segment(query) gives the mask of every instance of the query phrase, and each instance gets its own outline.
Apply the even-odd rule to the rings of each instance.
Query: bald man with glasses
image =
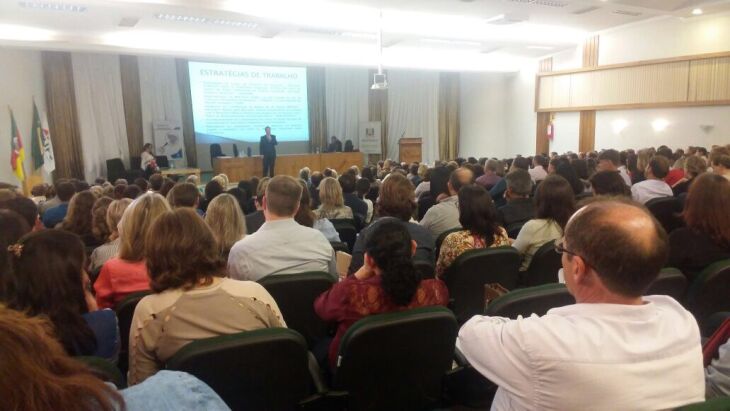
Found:
[[[578,211],[567,224],[564,239],[557,244],[556,251],[561,252],[565,283],[577,304],[552,309],[545,315],[512,320],[499,317],[475,316],[461,328],[456,345],[476,370],[499,386],[491,410],[644,410],[669,409],[704,400],[704,379],[699,330],[695,318],[669,296],[643,296],[668,259],[667,234],[646,210],[633,203],[616,201],[598,201]]]

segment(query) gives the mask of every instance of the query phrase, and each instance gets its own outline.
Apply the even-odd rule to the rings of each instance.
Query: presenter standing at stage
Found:
[[[263,177],[275,177],[274,169],[276,157],[276,150],[275,146],[279,144],[276,139],[276,136],[271,134],[271,129],[268,125],[265,129],[265,135],[261,136],[260,145],[260,154],[263,155]]]

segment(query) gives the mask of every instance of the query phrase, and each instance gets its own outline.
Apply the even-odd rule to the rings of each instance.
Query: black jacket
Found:
[[[276,157],[276,150],[275,146],[279,144],[278,143],[275,135],[271,135],[271,141],[268,141],[265,135],[261,136],[259,153],[264,156],[271,157]]]

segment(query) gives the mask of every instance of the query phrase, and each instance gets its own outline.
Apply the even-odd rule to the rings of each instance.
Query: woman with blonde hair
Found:
[[[135,292],[149,289],[149,281],[144,252],[148,240],[147,235],[154,220],[170,208],[164,197],[156,193],[146,193],[133,201],[125,211],[119,224],[119,232],[120,240],[118,256],[110,259],[104,264],[97,280],[94,285],[98,307],[103,308],[111,308],[129,294]],[[160,239],[165,241],[170,239]]]
[[[104,222],[109,233],[106,243],[94,249],[90,257],[89,265],[89,269],[91,273],[95,272],[101,268],[105,262],[117,255],[119,248],[120,242],[118,226],[123,214],[126,209],[133,201],[127,198],[118,200],[114,200],[110,202],[105,210]],[[101,199],[96,202],[103,201]]]
[[[220,248],[222,257],[227,260],[229,252],[232,246],[246,235],[246,223],[238,201],[232,195],[224,193],[217,196],[210,202],[205,218],[205,221],[211,229],[216,240]]]
[[[354,219],[353,213],[351,208],[344,205],[343,191],[338,181],[332,177],[327,177],[322,180],[319,186],[319,192],[320,206],[314,211],[317,218],[338,219]]]

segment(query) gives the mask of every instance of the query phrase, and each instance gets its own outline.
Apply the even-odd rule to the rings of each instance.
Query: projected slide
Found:
[[[279,142],[309,140],[306,69],[299,67],[276,67],[190,62],[189,69],[194,125],[197,142],[202,143],[216,143],[230,140],[250,142],[258,142],[266,126],[271,127]]]

